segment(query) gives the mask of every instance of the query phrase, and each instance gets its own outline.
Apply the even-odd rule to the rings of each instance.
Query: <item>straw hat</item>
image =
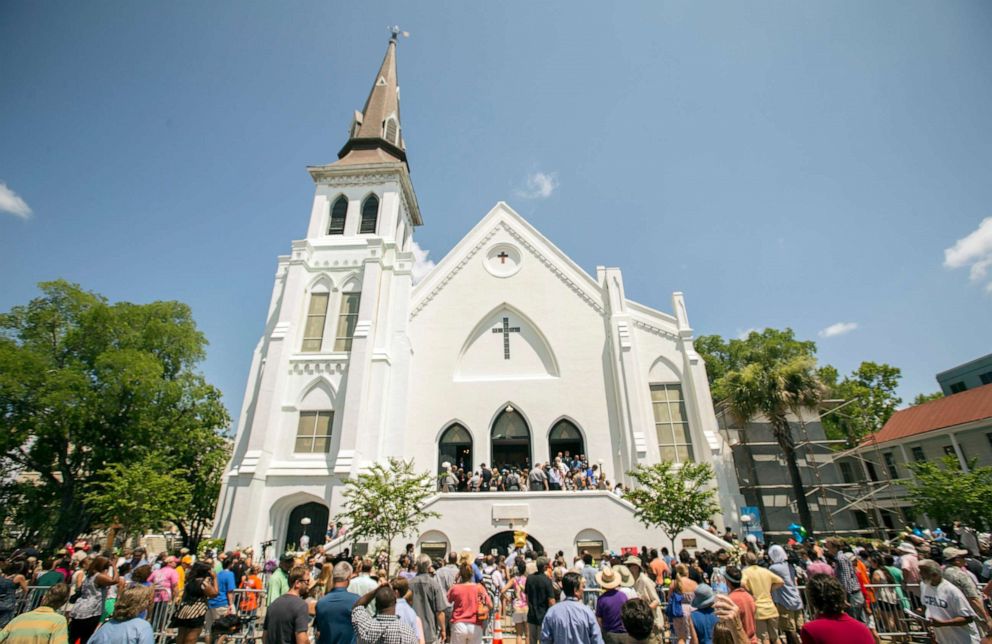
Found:
[[[621,579],[616,569],[609,567],[596,574],[596,580],[600,587],[607,590],[615,588],[621,585]]]
[[[632,587],[634,583],[634,576],[626,565],[619,565],[614,567],[620,578],[621,584],[624,587]]]

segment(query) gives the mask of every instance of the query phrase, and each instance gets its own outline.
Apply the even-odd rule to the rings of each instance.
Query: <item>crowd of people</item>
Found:
[[[611,491],[621,496],[630,489],[621,483],[611,484],[600,464],[592,463],[582,454],[572,456],[569,451],[559,452],[552,461],[521,466],[510,464],[489,467],[484,463],[474,470],[463,463],[444,463],[438,478],[438,489],[443,492],[495,492],[583,490],[596,490]]]
[[[517,644],[708,644],[735,643],[870,644],[881,640],[906,641],[911,631],[943,644],[976,643],[992,634],[988,607],[992,590],[992,561],[987,542],[958,545],[942,537],[907,535],[897,542],[853,545],[840,538],[769,546],[727,535],[726,548],[669,554],[667,548],[571,557],[519,548],[503,553],[450,552],[443,560],[416,553],[411,543],[392,565],[387,553],[353,557],[347,549],[333,554],[322,545],[258,566],[249,552],[224,552],[199,558],[185,552],[152,556],[139,548],[116,555],[68,549],[47,560],[20,552],[2,562],[4,572],[0,586],[0,644],[75,644],[154,643],[151,615],[159,604],[169,604],[169,632],[178,644],[219,644],[226,634],[237,630],[245,613],[258,620],[264,642],[278,644],[476,644],[504,618]],[[35,592],[37,608],[15,616],[14,598]]]

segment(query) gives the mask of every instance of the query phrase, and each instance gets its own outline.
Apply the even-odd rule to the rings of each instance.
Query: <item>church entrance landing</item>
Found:
[[[493,554],[500,555],[508,555],[514,545],[514,531],[509,530],[497,533],[488,538],[479,548],[479,553],[483,555]],[[539,541],[528,535],[526,538],[527,548],[536,551],[543,550],[543,546]]]

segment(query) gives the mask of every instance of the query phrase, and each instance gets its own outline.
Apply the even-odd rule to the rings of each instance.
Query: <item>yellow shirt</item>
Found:
[[[756,607],[755,620],[776,619],[778,616],[778,611],[771,596],[771,586],[776,583],[784,583],[781,578],[767,569],[757,565],[749,565],[742,572],[742,586],[751,593],[754,598]]]
[[[185,581],[185,569],[182,565],[178,565],[176,568],[178,575],[178,580],[176,592],[176,595],[173,599],[175,600],[182,597],[184,591]]]

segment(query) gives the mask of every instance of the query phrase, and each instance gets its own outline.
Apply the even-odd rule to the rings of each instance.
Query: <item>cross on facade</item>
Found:
[[[507,317],[502,317],[502,327],[497,327],[492,329],[492,333],[497,334],[502,333],[503,337],[504,357],[505,360],[510,359],[510,354],[509,333],[520,333],[520,327],[510,327],[509,322]]]
[[[501,251],[497,256],[500,260],[500,264],[505,264],[505,260],[510,256],[504,251]]]

